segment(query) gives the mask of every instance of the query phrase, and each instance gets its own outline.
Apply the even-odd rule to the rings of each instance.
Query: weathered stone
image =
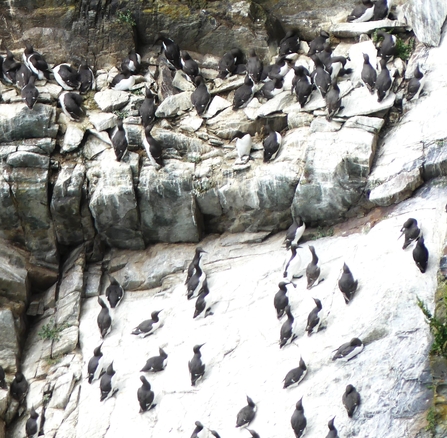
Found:
[[[61,150],[66,153],[73,151],[77,149],[81,143],[84,137],[86,129],[85,127],[80,127],[78,123],[69,122],[64,137]]]
[[[176,70],[175,75],[172,81],[172,85],[182,91],[192,91],[196,90],[194,85],[191,81],[187,79],[187,75],[180,70]]]
[[[342,103],[343,108],[338,112],[337,117],[349,117],[373,114],[390,108],[393,106],[395,98],[395,94],[391,92],[389,94],[382,102],[377,102],[377,95],[369,92],[365,86],[354,90],[349,94],[343,98]]]
[[[43,155],[50,155],[54,151],[56,144],[56,140],[52,138],[37,138],[35,139],[25,139],[15,142],[18,151],[25,151]],[[2,148],[4,147],[2,144]]]
[[[310,126],[311,130],[311,132],[335,132],[341,129],[342,125],[341,123],[334,121],[329,121],[322,117],[315,117]]]
[[[179,126],[180,129],[186,132],[190,132],[192,133],[198,130],[201,126],[203,122],[202,118],[196,115],[190,115],[181,119]]]
[[[82,151],[83,155],[89,160],[93,159],[105,150],[111,148],[110,138],[108,143],[94,135],[89,135],[85,144]],[[108,139],[108,135],[106,133],[107,137]]]
[[[75,383],[73,372],[67,371],[59,377],[56,382],[53,390],[51,399],[48,408],[61,409],[65,409],[68,402]]]
[[[193,136],[190,136],[173,130],[161,129],[154,129],[152,132],[153,137],[162,145],[163,149],[174,148],[179,151],[181,155],[196,155],[200,156],[213,150],[213,148],[207,144]]]
[[[344,127],[347,128],[357,128],[362,129],[375,134],[379,133],[385,121],[381,118],[373,117],[359,116],[355,116],[350,118],[345,122]]]
[[[29,289],[28,278],[26,267],[26,258],[16,250],[12,245],[2,242],[0,246],[0,296],[4,297],[12,301],[17,301],[28,302],[29,294]]]
[[[39,92],[39,97],[43,94],[47,94],[50,96],[50,100],[56,101],[63,90],[62,87],[57,84],[46,82],[46,84],[41,86],[36,86]]]
[[[99,295],[101,286],[102,270],[101,264],[90,264],[88,265],[84,275],[84,291],[83,297],[88,298]]]
[[[95,92],[94,99],[100,109],[105,112],[109,112],[121,109],[129,102],[130,96],[128,92],[109,89],[104,90],[96,93]]]
[[[256,113],[256,117],[265,117],[273,113],[283,111],[287,106],[291,105],[294,100],[294,96],[290,92],[284,91],[273,98],[269,100],[265,103],[258,109]]]
[[[0,180],[0,222],[1,224],[0,237],[13,241],[24,243],[24,235],[23,231],[11,191],[10,185],[5,180]]]
[[[211,95],[229,92],[238,88],[244,84],[244,76],[231,76],[227,79],[216,79],[214,82],[214,88],[210,92]]]
[[[186,111],[192,108],[191,96],[192,92],[187,91],[174,95],[170,96],[161,102],[157,109],[155,113],[156,117],[163,118],[174,117],[181,114]]]
[[[0,338],[0,362],[5,370],[7,372],[14,373],[17,371],[19,350],[18,336],[16,329],[13,315],[10,309],[0,309],[0,332],[2,335]]]
[[[0,390],[0,418],[4,418],[3,417],[7,409],[9,402],[9,392],[4,390]],[[0,430],[0,437],[2,433]]]
[[[17,152],[10,154],[5,162],[12,167],[35,168],[48,169],[50,160],[48,156],[46,156],[30,152],[21,151],[17,151]]]
[[[207,110],[202,116],[204,119],[208,119],[214,117],[216,114],[232,105],[229,101],[221,97],[216,95],[212,99]]]
[[[76,348],[78,341],[78,329],[77,325],[72,327],[69,327],[63,330],[60,334],[60,339],[53,342],[51,352],[51,357],[56,357],[63,354],[71,352]]]
[[[299,128],[306,127],[310,126],[314,118],[313,115],[310,114],[306,112],[300,112],[300,108],[297,108],[297,111],[290,111],[288,114],[287,120],[289,129]]]
[[[335,37],[340,38],[348,38],[357,37],[363,34],[371,34],[374,30],[379,29],[384,29],[388,32],[395,30],[404,30],[408,27],[406,23],[402,23],[395,20],[385,19],[381,20],[356,23],[336,23],[330,27],[330,31]]]
[[[93,125],[97,131],[103,131],[107,129],[112,128],[116,126],[117,118],[116,114],[110,113],[98,112],[89,112],[88,116],[90,121]]]
[[[424,147],[425,156],[426,156],[423,168],[423,176],[424,180],[447,175],[447,141],[445,140],[433,143]]]

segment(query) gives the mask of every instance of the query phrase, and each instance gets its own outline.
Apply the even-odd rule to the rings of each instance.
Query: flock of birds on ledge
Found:
[[[326,102],[328,121],[332,119],[342,107],[342,98],[337,81],[339,76],[352,74],[352,69],[345,67],[348,59],[342,56],[333,56],[328,33],[322,29],[320,35],[310,42],[307,56],[313,61],[314,69],[311,73],[304,65],[295,65],[300,47],[300,40],[295,31],[289,31],[280,42],[278,55],[274,64],[266,66],[257,56],[255,50],[251,49],[245,63],[244,54],[240,49],[233,49],[223,55],[218,65],[219,78],[223,79],[235,74],[245,74],[244,84],[235,91],[233,101],[233,110],[246,107],[255,96],[261,99],[270,99],[284,90],[286,74],[293,68],[294,74],[290,88],[302,108],[309,101],[314,90],[318,90]],[[50,70],[56,81],[65,91],[61,93],[59,100],[62,110],[71,120],[78,121],[85,115],[82,94],[95,89],[95,75],[85,61],[77,70],[68,63],[57,65],[51,70],[44,58],[27,42],[23,55],[23,63],[16,61],[13,54],[8,50],[5,60],[0,56],[3,80],[20,88],[22,97],[31,110],[34,106],[39,94],[35,84],[36,79],[50,79]],[[160,35],[156,42],[160,41],[168,66],[173,70],[182,70],[186,76],[197,87],[190,97],[199,117],[204,115],[212,99],[197,62],[185,51],[180,51],[179,46],[170,38]],[[370,62],[368,54],[363,54],[364,60],[360,79],[372,94],[377,93],[377,99],[380,103],[391,90],[394,81],[386,65],[396,54],[396,36],[379,30],[378,35],[383,39],[378,50],[380,73]],[[151,163],[157,168],[163,166],[162,147],[151,135],[151,130],[156,120],[157,96],[150,87],[146,87],[146,97],[139,110],[144,128],[142,140]],[[142,68],[140,55],[131,49],[127,58],[122,61],[120,73],[114,77],[110,85],[112,89],[130,91],[135,84],[135,76]],[[388,0],[362,0],[362,4],[357,6],[348,17],[348,21],[353,23],[387,18],[389,13]],[[122,160],[127,151],[128,139],[122,120],[118,120],[117,125],[109,134],[118,161]],[[268,134],[263,142],[265,162],[275,159],[280,149],[282,140],[280,133],[273,130],[267,125],[266,130]],[[234,137],[239,158],[236,164],[246,164],[250,158],[252,139],[250,134],[237,132]],[[408,82],[407,101],[418,97],[423,87],[423,74],[416,65],[413,78]]]
[[[285,245],[289,254],[286,258],[281,274],[283,279],[279,284],[279,289],[274,296],[273,302],[278,320],[287,316],[280,329],[279,340],[279,347],[283,348],[294,341],[300,334],[289,303],[287,286],[297,287],[293,280],[306,275],[308,291],[324,280],[320,274],[319,260],[314,247],[309,245],[312,259],[305,269],[297,252],[298,244],[306,227],[299,215],[286,232]],[[210,292],[207,283],[207,275],[203,268],[202,255],[207,252],[198,246],[195,251],[195,255],[188,268],[186,282],[186,295],[188,300],[196,298],[193,320],[201,314],[204,318],[212,314],[211,303],[206,301]],[[116,373],[113,367],[113,361],[106,366],[101,348],[104,340],[94,351],[87,365],[87,377],[90,384],[99,379],[100,401],[102,402],[115,395],[119,389]],[[112,331],[112,315],[123,300],[124,290],[114,277],[108,274],[110,283],[105,292],[109,307],[99,295],[98,300],[101,308],[96,320],[102,340]],[[422,273],[426,271],[429,256],[420,227],[415,218],[410,218],[402,225],[400,238],[404,234],[403,250],[416,242],[413,251],[413,259]],[[148,380],[144,375],[140,375],[141,385],[136,394],[141,414],[155,408],[155,395]],[[192,386],[196,385],[205,375],[206,364],[201,359],[202,344],[193,346],[193,357],[187,362]],[[338,286],[347,305],[351,302],[358,287],[358,280],[354,278],[348,266],[344,263]],[[349,361],[361,352],[365,346],[359,338],[353,338],[335,350],[331,360]],[[259,434],[248,427],[256,416],[256,403],[247,395],[247,404],[238,413],[236,419],[236,427],[246,427],[253,438],[260,438]],[[142,322],[132,330],[131,334],[144,338],[153,334],[163,325],[159,317],[161,310],[151,312],[151,318]],[[360,394],[352,384],[348,384],[341,399],[349,418],[353,417],[361,402]],[[10,396],[21,404],[25,399],[30,386],[22,372],[17,372],[10,386]],[[296,404],[291,420],[291,425],[296,438],[304,436],[307,422],[301,397]],[[316,307],[309,313],[305,330],[309,336],[318,332],[323,318],[321,300],[314,298]],[[166,369],[168,354],[160,347],[158,356],[148,358],[140,372],[158,373]],[[300,357],[299,366],[289,371],[285,376],[283,388],[297,386],[305,377],[308,371],[304,359]],[[32,406],[30,416],[26,423],[26,437],[37,437],[43,428],[42,421],[39,425],[39,415]],[[196,421],[191,438],[201,438],[207,435],[207,431],[216,438],[220,438],[219,433],[204,426],[200,421]],[[328,422],[329,431],[326,438],[338,438],[338,433],[334,423],[335,417]],[[7,390],[4,370],[0,365],[0,389]]]

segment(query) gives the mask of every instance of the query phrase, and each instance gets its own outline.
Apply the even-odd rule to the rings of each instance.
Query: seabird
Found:
[[[218,78],[224,79],[233,74],[237,72],[237,65],[243,62],[243,54],[240,49],[235,48],[224,54],[219,61],[218,65],[218,69],[219,73]]]
[[[135,84],[135,76],[133,76],[133,72],[131,71],[127,68],[125,68],[122,72],[116,75],[113,79],[110,85],[112,89],[118,90],[121,91],[129,91]]]
[[[20,372],[16,372],[15,377],[10,386],[10,393],[11,397],[21,403],[25,398],[28,392],[29,385],[24,375]]]
[[[120,162],[127,152],[128,148],[128,143],[127,134],[124,128],[122,119],[118,119],[116,127],[111,137],[111,141],[114,149],[117,161]]]
[[[378,55],[382,58],[385,58],[388,62],[392,57],[396,56],[397,50],[397,40],[396,36],[380,30],[376,34],[384,39],[383,40],[378,51]]]
[[[309,72],[305,67],[301,66],[293,67],[295,75],[292,81],[292,87],[291,91],[294,91],[297,97],[297,99],[302,109],[310,99],[313,87],[309,80]]]
[[[25,102],[29,109],[33,109],[39,95],[39,91],[37,89],[35,85],[36,76],[31,74],[28,84],[23,87],[21,91],[21,96],[22,98]]]
[[[264,153],[264,162],[272,161],[276,158],[279,152],[282,142],[282,137],[280,133],[274,130],[267,123],[266,128],[268,135],[263,141]]]
[[[296,404],[295,410],[291,418],[291,425],[294,432],[296,438],[300,438],[304,435],[307,423],[306,418],[304,414],[304,409],[302,403],[302,398]]]
[[[284,380],[284,384],[283,388],[285,389],[286,388],[294,386],[292,385],[297,385],[303,380],[307,373],[307,367],[304,362],[302,358],[300,358],[299,366],[298,367],[291,370],[287,373]]]
[[[275,96],[283,91],[284,83],[284,79],[281,77],[266,81],[260,90],[256,94],[256,96],[260,96],[265,98],[269,100],[275,97]]]
[[[211,96],[204,81],[201,75],[196,76],[194,81],[196,85],[196,88],[191,95],[191,101],[199,116],[203,115],[207,109],[211,101]]]
[[[206,280],[206,274],[201,268],[200,264],[200,260],[196,262],[194,266],[195,270],[193,274],[189,280],[187,284],[187,299],[189,300],[199,295]]]
[[[236,140],[236,149],[238,154],[239,160],[234,164],[245,164],[249,161],[250,157],[250,153],[252,145],[252,139],[249,133],[245,134],[239,131],[237,131],[232,141]]]
[[[171,39],[161,35],[157,39],[155,42],[162,41],[162,46],[168,65],[172,69],[181,70],[182,66],[179,46]]]
[[[19,69],[15,72],[16,84],[20,89],[23,89],[29,82],[31,76],[34,75],[28,67],[23,63],[21,63]]]
[[[350,74],[353,72],[353,68],[345,68],[348,59],[346,57],[342,56],[333,56],[335,57],[331,57],[330,61],[331,65],[331,79],[332,81],[338,77],[339,76]]]
[[[145,366],[139,371],[144,372],[159,372],[165,369],[167,362],[168,355],[166,353],[160,346],[159,349],[159,356],[154,356],[152,357],[147,360]]]
[[[316,307],[309,313],[307,323],[306,330],[309,336],[314,333],[318,333],[321,322],[322,316],[321,314],[322,308],[321,300],[314,298],[313,299],[316,305]]]
[[[233,110],[242,109],[240,108],[245,108],[252,99],[254,94],[254,84],[250,76],[246,75],[244,80],[244,84],[237,89],[234,94],[233,101]]]
[[[202,248],[200,247],[196,247],[194,256],[188,267],[187,273],[187,277],[184,284],[186,285],[189,281],[191,277],[194,273],[195,271],[195,267],[196,263],[200,263],[202,256],[202,254],[207,252]]]
[[[246,64],[247,73],[250,77],[254,83],[258,83],[261,79],[261,75],[263,70],[263,63],[258,57],[255,51],[252,47],[252,49],[250,49],[249,57]]]
[[[325,97],[327,109],[327,113],[326,119],[330,122],[332,119],[341,108],[341,97],[340,90],[337,83],[337,79],[336,78],[332,81],[332,85]]]
[[[216,438],[221,438],[217,431],[213,430],[210,430],[210,433]]]
[[[360,404],[360,395],[357,391],[355,387],[353,385],[349,384],[346,388],[345,392],[342,397],[342,401],[347,411],[349,417],[352,418],[355,412],[358,408]]]
[[[48,65],[42,55],[34,50],[32,45],[26,42],[26,47],[23,54],[23,60],[29,69],[36,75],[37,75],[40,80],[43,80],[44,78],[49,79],[49,74]]]
[[[290,248],[291,252],[290,256],[287,256],[284,265],[283,273],[283,277],[289,279],[290,282],[295,278],[301,278],[303,274],[302,273],[301,258],[297,252],[297,248],[302,248],[294,244],[292,244]]]
[[[101,310],[97,318],[97,322],[100,332],[101,338],[105,338],[106,335],[110,333],[111,329],[112,320],[108,308],[104,302],[101,298],[102,297],[98,297],[98,302],[101,306]]]
[[[375,3],[373,17],[372,21],[376,21],[381,20],[387,18],[389,13],[389,9],[388,0],[376,0]]]
[[[145,127],[152,125],[155,123],[156,118],[155,114],[157,109],[157,105],[155,101],[156,95],[152,93],[151,89],[147,86],[145,89],[145,98],[142,104],[139,109],[139,115],[141,116],[143,125]]]
[[[2,366],[0,364],[0,389],[7,390],[7,386],[5,378],[6,377],[5,372]]]
[[[312,261],[308,265],[306,269],[307,285],[307,290],[311,289],[314,285],[318,285],[323,279],[320,280],[320,268],[318,265],[319,260],[314,247],[310,245],[309,247],[308,247],[312,255]]]
[[[321,60],[317,56],[313,56],[312,59],[315,65],[315,69],[312,74],[314,83],[316,87],[319,91],[323,98],[325,97],[331,85],[332,81],[331,76],[326,70]]]
[[[332,57],[332,53],[333,51],[330,44],[329,43],[325,43],[322,51],[316,54],[316,55],[321,61],[326,71],[330,74],[332,73],[332,65],[331,61]]]
[[[3,77],[6,82],[12,84],[16,84],[16,72],[21,67],[21,63],[15,60],[13,53],[9,50],[7,50],[7,54],[3,61],[2,66]]]
[[[247,428],[246,430],[251,434],[252,438],[260,438],[260,435],[256,432],[253,430]]]
[[[154,393],[151,389],[151,385],[144,376],[139,376],[142,383],[142,386],[138,388],[137,392],[137,396],[140,407],[140,413],[142,413],[150,410],[157,405],[153,403],[154,399]]]
[[[374,3],[370,0],[362,0],[362,4],[358,5],[352,10],[351,14],[347,16],[347,21],[353,23],[365,22],[370,21],[374,14]]]
[[[354,280],[354,278],[348,266],[344,262],[343,268],[343,272],[338,282],[339,288],[343,295],[346,304],[348,305],[357,289],[358,284],[358,280]]]
[[[392,80],[389,71],[387,67],[387,62],[386,58],[382,58],[380,61],[381,70],[377,78],[376,85],[378,99],[378,102],[382,102],[388,95],[390,91],[392,84]]]
[[[196,426],[191,436],[191,438],[201,438],[205,437],[206,431],[204,428],[203,424],[199,421],[197,421],[196,420],[195,425]]]
[[[160,320],[158,316],[162,311],[155,311],[151,313],[151,319],[145,320],[132,330],[132,334],[137,335],[143,338],[153,334],[161,325]]]
[[[283,281],[278,284],[279,289],[275,295],[274,300],[274,306],[276,310],[277,314],[277,318],[280,319],[284,314],[285,310],[289,303],[289,300],[286,294],[287,294],[287,285],[292,284],[296,289],[296,285],[290,282],[285,282]]]
[[[114,309],[114,308],[118,307],[121,302],[124,295],[124,290],[117,280],[109,274],[108,275],[110,281],[110,285],[107,288],[105,293],[110,305],[110,307]]]
[[[182,50],[181,55],[181,63],[183,72],[184,72],[187,76],[192,82],[199,74],[199,70],[198,63],[194,60],[193,60],[188,52]]]
[[[288,73],[291,68],[291,61],[284,55],[279,55],[276,60],[275,63],[267,67],[267,75],[271,80],[284,78],[284,76]],[[265,77],[265,82],[267,79]]]
[[[424,243],[424,239],[422,235],[420,235],[417,240],[417,244],[413,250],[413,258],[417,266],[421,272],[421,273],[425,273],[427,268],[427,264],[429,255],[427,248],[426,248]]]
[[[116,373],[113,368],[113,361],[107,368],[106,373],[101,376],[100,383],[100,401],[103,401],[113,396],[118,390],[116,386]]]
[[[329,419],[328,425],[329,431],[327,435],[326,434],[326,438],[338,438],[338,432],[334,425],[334,421],[335,417],[330,420]]]
[[[152,165],[157,168],[162,167],[164,164],[162,154],[162,147],[160,143],[155,139],[151,136],[152,125],[149,124],[145,127],[143,137],[143,145],[145,149],[149,159]]]
[[[26,429],[26,437],[29,438],[35,438],[38,436],[39,430],[38,419],[39,415],[35,410],[33,406],[32,405],[30,412],[30,416],[26,422],[25,431]]]
[[[326,31],[322,30],[320,30],[320,34],[309,43],[309,50],[307,54],[307,56],[311,57],[315,54],[320,52],[324,49],[324,45],[328,40],[330,36]]]
[[[84,111],[82,107],[83,99],[81,95],[77,93],[64,91],[60,94],[59,99],[60,104],[63,111],[67,116],[71,120],[78,121],[84,116]]]
[[[245,427],[249,425],[253,420],[255,416],[256,412],[256,406],[252,399],[248,396],[247,397],[247,405],[240,410],[237,415],[236,423],[236,427]]]
[[[69,91],[77,90],[80,86],[80,80],[78,71],[69,64],[68,63],[60,64],[53,68],[53,74],[55,79],[58,83],[64,90]]]
[[[94,90],[96,87],[96,83],[94,74],[90,67],[88,65],[85,61],[79,66],[78,71],[79,76],[81,85],[80,86],[80,93],[86,93],[90,90]]]
[[[352,338],[350,342],[342,344],[336,351],[336,352],[332,358],[333,361],[339,359],[347,362],[357,355],[363,350],[364,346],[362,342],[359,338]]]
[[[285,55],[289,55],[294,53],[298,53],[300,44],[299,38],[294,30],[289,30],[279,44],[279,56]]]
[[[402,249],[405,249],[420,236],[421,232],[420,228],[418,227],[417,220],[413,218],[409,218],[403,225],[400,231],[401,231],[402,234],[398,237],[400,238],[403,234],[405,237],[404,243]]]
[[[103,353],[101,352],[101,348],[102,344],[94,349],[93,353],[93,357],[91,357],[88,363],[87,369],[88,375],[88,381],[90,385],[94,380],[99,379],[103,373]]]
[[[297,216],[297,217],[293,219],[293,223],[289,227],[286,233],[285,241],[286,249],[290,249],[291,245],[293,244],[297,245],[304,232],[306,227],[305,224],[302,220],[301,216]]]
[[[280,348],[284,347],[288,343],[292,343],[297,336],[295,332],[296,330],[296,325],[293,316],[291,312],[290,305],[286,305],[285,312],[288,318],[282,325],[280,331]]]
[[[418,64],[417,64],[414,71],[413,76],[408,83],[406,100],[409,101],[416,97],[416,99],[418,98],[422,90],[424,81],[425,79],[423,74],[420,70]]]
[[[205,311],[204,316],[205,317],[206,317],[212,314],[210,310],[212,309],[209,307],[207,307],[206,298],[209,293],[209,291],[206,280],[205,280],[195,304],[195,311],[193,316],[193,320],[194,319],[200,315],[201,313]]]
[[[194,355],[190,362],[188,360],[188,366],[191,377],[191,386],[195,386],[198,380],[202,378],[205,372],[205,364],[202,363],[200,349],[204,344],[199,345],[195,345],[193,348]]]
[[[363,82],[370,92],[372,94],[374,93],[377,77],[377,73],[376,71],[370,63],[369,59],[369,55],[365,53],[363,53],[364,62],[363,65],[361,73],[361,78]]]
[[[135,49],[131,49],[128,54],[128,57],[123,60],[121,66],[121,70],[123,70],[127,69],[134,73],[137,73],[140,67],[141,63],[141,56],[137,53],[136,53]]]

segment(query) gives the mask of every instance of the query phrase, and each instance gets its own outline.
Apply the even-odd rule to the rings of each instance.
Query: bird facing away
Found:
[[[20,372],[16,372],[15,377],[10,386],[10,391],[11,397],[20,402],[21,403],[24,399],[28,393],[29,385],[24,375]]]
[[[45,79],[43,78],[49,79],[49,72],[48,65],[42,55],[34,50],[32,45],[26,42],[26,47],[23,54],[23,58],[24,62],[31,71],[41,80]]]
[[[376,21],[384,19],[388,17],[389,9],[389,0],[376,0],[374,8],[374,12],[373,16],[372,21]]]
[[[334,424],[335,417],[330,420],[329,419],[328,425],[329,431],[327,435],[326,434],[326,438],[338,438],[338,432]]]
[[[402,249],[406,249],[411,243],[417,240],[421,233],[420,227],[418,227],[418,225],[417,220],[413,218],[409,218],[403,225],[400,231],[401,231],[402,234],[398,237],[400,238],[403,234],[405,236],[404,241],[404,243]]]
[[[117,280],[113,277],[111,275],[107,275],[109,276],[110,284],[107,288],[106,291],[106,296],[109,302],[111,308],[115,308],[118,307],[121,302],[124,295],[124,290]]]
[[[388,95],[392,85],[392,79],[389,71],[387,67],[387,62],[385,58],[380,59],[381,70],[377,78],[376,85],[378,99],[378,102],[382,102]]]
[[[360,404],[360,395],[357,391],[353,385],[349,384],[346,388],[345,392],[342,397],[342,401],[347,411],[349,417],[352,418],[355,412],[358,408]]]
[[[253,420],[255,416],[256,412],[256,406],[252,399],[248,396],[247,397],[247,405],[240,410],[237,415],[236,423],[236,427],[245,427],[249,425]]]
[[[377,77],[377,73],[373,66],[370,64],[369,55],[365,53],[363,53],[364,62],[363,65],[361,73],[361,78],[364,84],[370,92],[372,94],[373,94],[375,89]]]
[[[38,422],[37,420],[39,416],[39,414],[35,411],[34,407],[31,407],[30,414],[30,416],[27,421],[26,424],[25,428],[26,432],[26,437],[29,438],[33,438],[38,436],[39,428]]]
[[[357,289],[358,284],[358,280],[354,280],[354,278],[348,266],[344,262],[343,268],[343,272],[338,282],[339,288],[343,295],[346,304],[349,304],[353,297]]]
[[[116,127],[112,135],[111,140],[115,153],[117,162],[121,161],[125,155],[128,149],[128,141],[126,132],[124,128],[123,121],[120,119],[118,119]]]
[[[150,410],[157,405],[153,403],[154,399],[154,393],[151,389],[151,385],[144,376],[140,376],[140,378],[142,385],[137,391],[137,397],[140,407],[140,413],[146,412],[146,411]]]
[[[197,75],[194,80],[196,87],[194,91],[191,95],[191,101],[199,116],[202,116],[206,111],[211,101],[211,96],[204,81],[202,76]]]
[[[78,121],[84,116],[84,111],[82,107],[83,99],[81,95],[77,93],[64,91],[59,97],[60,104],[63,111],[67,116],[71,120]]]
[[[199,421],[197,421],[196,420],[195,425],[196,426],[192,433],[191,438],[201,438],[206,435],[204,434],[205,432],[203,424]]]
[[[168,65],[171,69],[176,70],[181,70],[182,66],[179,46],[171,39],[167,37],[160,35],[155,42],[162,41],[162,47]]]
[[[234,94],[233,103],[233,110],[241,109],[246,107],[252,99],[254,94],[254,83],[249,75],[245,75],[244,84],[237,89]]]
[[[378,54],[381,58],[385,58],[388,62],[392,57],[396,56],[397,50],[397,40],[396,36],[380,30],[377,31],[377,35],[383,38],[382,42],[379,49]]]
[[[302,248],[294,244],[292,244],[290,248],[291,254],[287,256],[284,265],[283,273],[283,277],[289,279],[290,282],[295,278],[301,278],[303,274],[302,273],[301,258],[297,252],[297,248]]]
[[[282,137],[280,133],[274,130],[267,124],[266,129],[267,133],[268,131],[268,136],[263,140],[264,154],[263,161],[266,162],[274,160],[277,156],[280,150],[282,142]]]
[[[309,80],[309,72],[305,67],[301,66],[293,67],[295,75],[292,81],[292,87],[291,92],[295,92],[298,101],[302,109],[309,101],[312,93],[313,87]]]
[[[237,66],[241,63],[243,58],[243,54],[241,50],[237,48],[235,48],[226,53],[225,53],[219,61],[218,65],[218,69],[219,73],[218,78],[224,79],[237,72],[238,67]]]
[[[209,316],[211,313],[212,315],[210,307],[207,308],[206,298],[209,293],[208,284],[207,286],[207,281],[205,280],[195,304],[195,311],[193,315],[193,320],[205,311],[204,316],[205,317]]]
[[[346,21],[353,23],[365,22],[370,21],[374,14],[374,3],[370,0],[362,0],[362,4],[356,6],[348,16]]]
[[[314,247],[310,245],[309,249],[312,255],[312,261],[308,265],[306,269],[307,286],[307,290],[310,290],[314,285],[318,285],[324,279],[320,279],[320,272],[321,274],[320,268],[318,265],[319,260]]]
[[[251,49],[249,55],[246,66],[247,70],[247,73],[250,77],[254,83],[258,83],[261,79],[261,75],[263,70],[263,65],[262,61],[258,58],[254,49]]]
[[[296,404],[295,410],[291,418],[291,425],[294,432],[296,438],[300,438],[304,435],[307,423],[306,418],[304,414],[304,409],[302,403],[302,398]]]
[[[338,86],[336,78],[332,81],[332,85],[325,97],[326,104],[327,108],[327,114],[326,119],[330,122],[332,119],[341,108],[341,96],[340,89]]]
[[[284,380],[284,384],[283,388],[285,389],[286,388],[294,386],[292,385],[297,385],[303,380],[307,373],[307,367],[304,362],[302,358],[300,358],[299,366],[298,367],[291,370],[287,373]]]
[[[67,63],[63,63],[53,68],[53,73],[54,77],[60,86],[65,90],[70,91],[77,90],[81,85],[78,71],[69,64]]]
[[[290,248],[292,244],[298,245],[298,243],[304,232],[306,227],[300,216],[297,216],[286,232],[285,243],[287,249],[291,249]]]
[[[137,335],[143,338],[153,334],[160,326],[161,324],[160,320],[158,316],[161,311],[155,311],[151,313],[151,319],[145,320],[132,330],[132,334]]]
[[[149,87],[146,87],[145,92],[145,98],[142,104],[139,109],[139,114],[142,119],[143,126],[146,127],[154,124],[156,119],[155,115],[157,108],[156,99],[156,95],[152,93]]]
[[[284,347],[288,343],[292,343],[297,336],[295,332],[296,328],[295,321],[293,316],[289,305],[286,305],[285,312],[288,318],[282,325],[280,331],[280,348]]]
[[[417,239],[417,243],[414,249],[412,254],[415,262],[421,273],[425,273],[426,272],[429,254],[427,249],[424,243],[424,239],[422,235],[419,235],[421,236]]]
[[[413,76],[408,83],[406,100],[409,101],[413,99],[414,98],[418,98],[422,90],[424,82],[424,78],[425,79],[423,74],[420,70],[419,65],[417,64],[414,71]]]
[[[113,396],[118,390],[116,386],[116,373],[113,368],[113,361],[107,368],[106,373],[101,377],[100,384],[100,401],[103,401]]]
[[[8,83],[12,84],[16,83],[16,74],[17,70],[21,67],[21,63],[16,61],[13,54],[10,50],[7,50],[7,55],[2,64],[2,71],[4,80]]]
[[[306,330],[309,336],[314,333],[318,333],[321,323],[322,315],[321,317],[322,306],[321,302],[319,299],[313,298],[314,302],[315,302],[316,306],[310,313],[308,316]]]
[[[285,55],[289,55],[293,53],[298,53],[300,44],[300,42],[299,38],[294,30],[289,30],[279,44],[279,56]]]
[[[324,44],[328,41],[329,37],[329,35],[326,31],[322,30],[321,29],[319,36],[318,36],[312,40],[309,44],[309,50],[307,54],[307,56],[311,57],[311,56],[324,50]]]
[[[277,318],[280,319],[284,315],[285,311],[286,308],[289,303],[289,300],[286,294],[287,294],[287,285],[292,284],[296,289],[296,285],[290,282],[285,282],[283,281],[278,284],[279,289],[275,295],[274,300],[274,306],[276,310],[277,314]]]
[[[96,84],[95,77],[93,72],[88,65],[85,60],[78,68],[79,79],[81,84],[79,89],[80,93],[86,93],[90,90],[94,90],[96,88]]]
[[[192,359],[188,362],[188,366],[191,377],[191,386],[195,386],[198,380],[202,378],[205,372],[205,364],[202,363],[200,349],[204,344],[199,345],[194,345],[193,350],[194,354]]]
[[[123,60],[121,65],[121,69],[123,70],[127,68],[129,70],[134,73],[136,73],[139,71],[141,62],[141,57],[133,48],[128,52],[128,57]]]
[[[106,335],[110,333],[111,329],[112,321],[108,308],[104,302],[101,298],[102,297],[98,297],[98,302],[101,306],[101,310],[97,318],[97,322],[100,332],[101,338],[105,338]]]
[[[143,145],[150,161],[153,166],[158,169],[164,166],[162,153],[163,149],[161,144],[154,138],[153,138],[151,133],[152,125],[147,125],[144,130],[144,134],[142,138],[143,140]]]
[[[142,369],[139,371],[144,372],[159,372],[165,369],[165,368],[167,364],[167,360],[168,356],[164,350],[160,347],[159,350],[159,356],[154,356],[148,359],[146,363]]]
[[[347,362],[357,355],[363,350],[364,346],[362,342],[359,338],[352,338],[350,342],[342,344],[336,351],[336,352],[332,358],[333,361],[339,359]]]
[[[7,390],[7,386],[5,378],[6,376],[5,372],[2,366],[0,364],[0,389]]]
[[[194,60],[193,60],[188,52],[182,50],[181,55],[181,63],[183,72],[186,74],[190,81],[194,81],[194,80],[199,74],[199,70],[198,63]]]
[[[87,368],[88,374],[88,381],[90,385],[93,380],[99,379],[103,372],[103,353],[101,352],[101,348],[102,344],[95,348],[93,353],[93,357],[89,360]]]

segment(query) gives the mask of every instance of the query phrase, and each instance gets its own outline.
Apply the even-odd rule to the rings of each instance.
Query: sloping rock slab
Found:
[[[397,21],[388,19],[373,21],[359,23],[337,23],[333,25],[330,29],[330,33],[339,38],[348,38],[357,37],[363,34],[368,34],[372,33],[375,29],[386,29],[387,31],[398,30],[406,30],[408,26],[404,23],[401,23]]]

